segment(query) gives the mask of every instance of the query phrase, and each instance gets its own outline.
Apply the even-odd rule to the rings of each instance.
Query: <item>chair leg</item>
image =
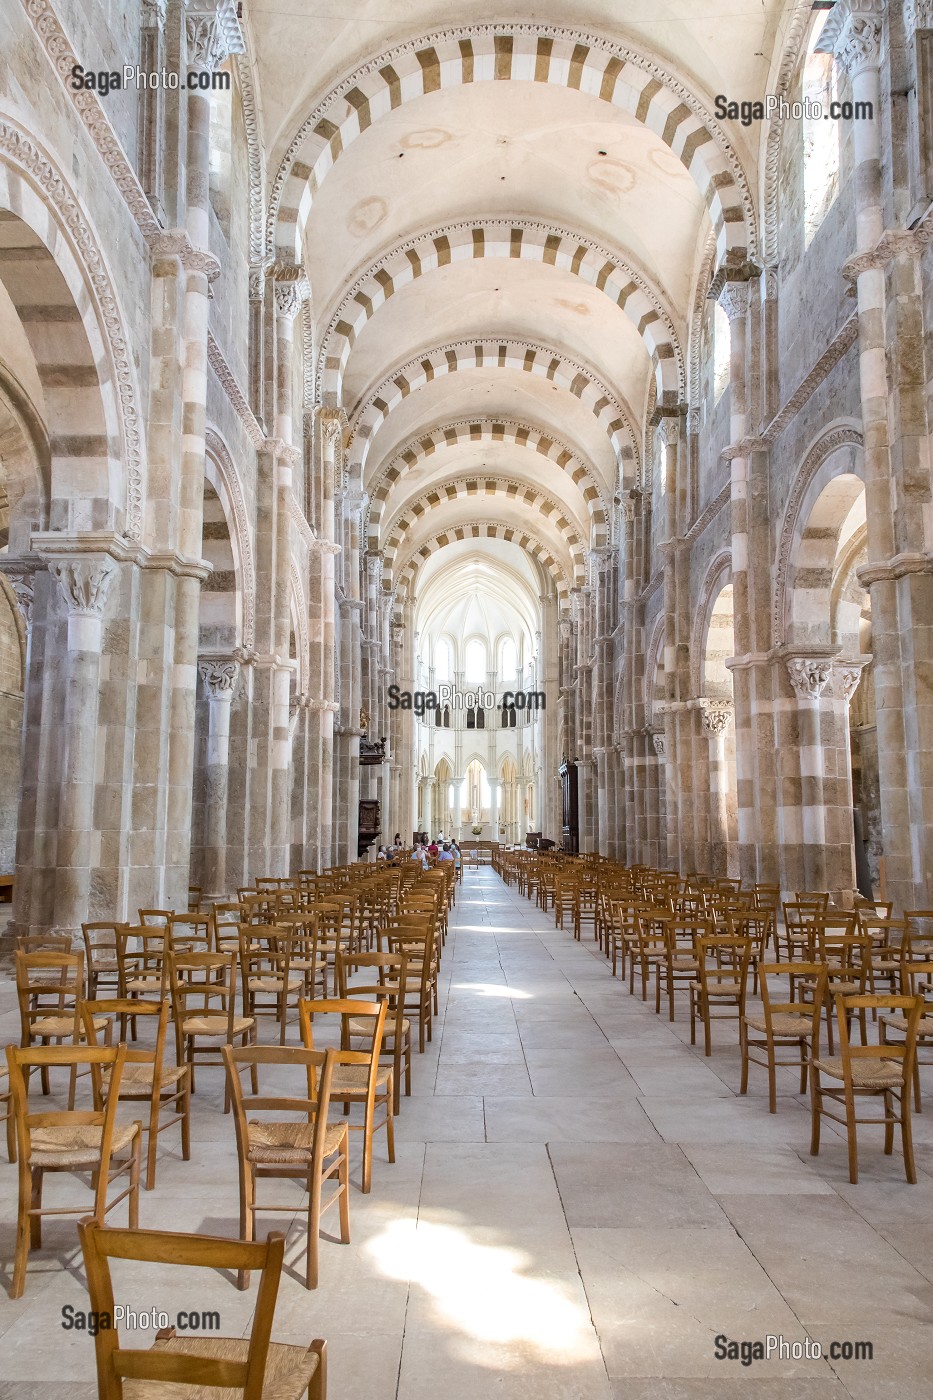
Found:
[[[902,1142],[906,1177],[909,1184],[916,1184],[917,1178],[913,1149],[910,1101],[909,1093],[905,1085],[901,1105]]]
[[[255,1179],[248,1164],[241,1160],[240,1173],[240,1191],[239,1195],[240,1211],[240,1239],[247,1242],[253,1239],[254,1215],[251,1206],[255,1196]],[[249,1286],[250,1270],[239,1270],[237,1276],[237,1288],[244,1291]]]
[[[885,1119],[884,1150],[885,1155],[892,1155],[894,1142],[894,1120],[892,1095],[888,1092],[884,1092],[883,1099]]]
[[[704,1026],[704,1036],[705,1054],[707,1057],[711,1056],[711,1032],[710,1009],[707,999],[703,996],[702,1001],[702,1010]]]
[[[388,1159],[391,1164],[395,1164],[394,1109],[393,1103],[394,1091],[390,1083],[387,1087],[386,1105],[387,1111],[386,1130]]]
[[[749,1060],[748,1051],[747,1028],[743,1019],[739,1026],[741,1066],[740,1094],[747,1094],[749,1070]]]
[[[43,1181],[43,1170],[40,1166],[32,1169],[31,1209],[34,1213],[29,1216],[30,1228],[30,1246],[34,1249],[41,1248],[41,1212]]]
[[[855,1106],[854,1099],[847,1095],[845,1103],[849,1174],[850,1184],[858,1184],[858,1169],[857,1136],[855,1120]]]
[[[350,1244],[349,1168],[349,1145],[347,1136],[342,1147],[338,1177],[340,1192],[338,1204],[341,1243]]]
[[[31,1220],[29,1213],[30,1199],[35,1189],[31,1174],[27,1168],[20,1171],[20,1184],[13,1279],[10,1296],[14,1299],[21,1297],[24,1292],[31,1235]]]
[[[819,1155],[820,1139],[822,1100],[818,1071],[811,1065],[810,1070],[811,1112],[811,1138],[810,1155]]]
[[[147,1167],[145,1189],[152,1190],[155,1185],[158,1142],[160,1103],[160,1099],[157,1095],[151,1103],[148,1128],[147,1147]]]
[[[777,1112],[776,1103],[776,1076],[775,1055],[773,1043],[769,1039],[767,1051],[768,1057],[769,1104],[769,1111],[773,1114]]]
[[[319,1259],[321,1200],[322,1183],[318,1173],[314,1180],[308,1182],[309,1203],[308,1212],[306,1254],[306,1288],[312,1290],[317,1288],[319,1276]]]
[[[137,1132],[133,1141],[130,1171],[130,1191],[128,1203],[128,1222],[130,1230],[138,1228],[139,1206],[139,1190],[141,1159],[141,1125],[137,1123]]]

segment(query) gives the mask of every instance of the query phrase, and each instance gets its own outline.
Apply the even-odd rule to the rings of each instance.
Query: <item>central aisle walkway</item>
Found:
[[[733,1028],[719,1027],[711,1060],[690,1049],[684,1008],[673,1027],[612,978],[592,939],[580,944],[488,870],[465,872],[442,965],[441,1012],[432,1046],[413,1063],[413,1097],[402,1100],[395,1167],[385,1160],[384,1134],[377,1135],[372,1196],[351,1193],[352,1246],[321,1243],[321,1288],[309,1295],[293,1275],[283,1278],[273,1334],[280,1340],[329,1339],[332,1400],[747,1400],[918,1400],[929,1393],[933,1295],[933,1111],[917,1119],[918,1187],[906,1187],[898,1158],[884,1159],[877,1134],[865,1134],[860,1186],[847,1185],[844,1142],[827,1131],[823,1155],[809,1159],[809,1116],[788,1072],[776,1117],[768,1114],[764,1072],[754,1075],[748,1098],[738,1098],[738,1059]],[[62,1271],[73,1225],[50,1226],[21,1303],[0,1303],[1,1400],[93,1400],[93,1346],[87,1337],[59,1330],[62,1303],[86,1308],[81,1265]],[[223,1118],[220,1075],[199,1074],[190,1164],[167,1140],[157,1192],[141,1194],[141,1224],[236,1234],[236,1184],[232,1120]],[[721,1332],[736,1340],[873,1340],[875,1362],[760,1361],[749,1370],[714,1356],[714,1340]],[[147,1274],[117,1290],[132,1303],[218,1308],[225,1333],[246,1329],[255,1299],[220,1279],[167,1296]],[[15,1169],[2,1171],[3,1234],[10,1246],[15,1215]],[[304,1239],[294,1227],[287,1256],[300,1267]]]

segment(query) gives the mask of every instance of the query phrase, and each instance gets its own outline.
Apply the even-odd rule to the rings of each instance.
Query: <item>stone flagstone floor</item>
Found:
[[[716,1026],[711,1059],[692,1049],[684,1003],[673,1026],[614,980],[592,940],[580,944],[487,869],[465,873],[442,965],[441,1014],[428,1054],[415,1058],[413,1096],[402,1101],[395,1167],[386,1163],[384,1137],[377,1138],[373,1194],[351,1196],[352,1246],[321,1242],[321,1288],[309,1295],[293,1272],[282,1278],[273,1336],[284,1341],[329,1340],[331,1400],[650,1400],[921,1400],[933,1381],[933,1111],[915,1120],[920,1184],[908,1188],[899,1156],[884,1158],[879,1134],[862,1131],[860,1185],[848,1185],[844,1139],[827,1125],[821,1157],[809,1158],[809,1116],[791,1072],[784,1072],[777,1116],[768,1114],[764,1071],[753,1071],[749,1097],[738,1097],[739,1058],[733,1028]],[[0,1294],[0,1400],[90,1400],[96,1393],[92,1342],[60,1327],[62,1306],[87,1307],[72,1221],[47,1223],[42,1251],[32,1256],[25,1297],[15,1303]],[[201,1072],[194,1102],[192,1162],[182,1162],[175,1134],[164,1137],[156,1192],[141,1192],[142,1225],[235,1234],[237,1202],[233,1123],[222,1115],[221,1075]],[[228,1335],[246,1331],[256,1299],[217,1275],[127,1269],[116,1277],[118,1296],[134,1306],[217,1308]],[[714,1356],[718,1333],[736,1340],[872,1341],[873,1361],[773,1360],[746,1367]],[[8,1287],[15,1218],[16,1172],[4,1161],[0,1166],[0,1260]],[[15,1000],[8,979],[0,987],[0,1034],[18,1040]],[[301,1232],[292,1216],[288,1260],[302,1265]]]

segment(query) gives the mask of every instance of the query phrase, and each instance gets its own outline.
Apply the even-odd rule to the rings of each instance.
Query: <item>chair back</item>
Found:
[[[19,1160],[23,1169],[28,1168],[33,1150],[34,1136],[41,1147],[43,1131],[54,1131],[56,1145],[61,1145],[68,1133],[90,1128],[101,1130],[101,1174],[103,1181],[107,1179],[120,1085],[127,1047],[68,1046],[20,1047],[9,1045],[6,1050],[16,1126]],[[90,1070],[94,1109],[63,1109],[31,1111],[29,1101],[29,1086],[31,1070],[46,1070],[52,1067],[67,1067],[75,1073],[81,1066]],[[109,1091],[104,1101],[101,1072],[109,1070]]]
[[[149,926],[163,926],[167,927],[174,916],[174,910],[160,909],[147,909],[139,908],[138,913],[140,925]]]
[[[78,1003],[84,995],[84,953],[79,950],[71,951],[40,950],[33,952],[17,951],[15,955],[15,972],[21,1024],[22,1045],[29,1046],[35,1038],[66,1036],[76,1037],[79,1026]],[[50,1029],[60,1023],[65,1029]]]
[[[847,1094],[853,1091],[853,1067],[858,1063],[860,1085],[865,1088],[865,1071],[875,1064],[881,1072],[891,1063],[899,1064],[901,1072],[900,1085],[892,1086],[907,1099],[913,1069],[919,1023],[923,1012],[923,998],[919,996],[879,994],[862,994],[850,995],[836,994],[835,1001],[840,1053],[843,1072],[843,1080]],[[906,1027],[902,1040],[870,1044],[852,1044],[849,1037],[850,1018],[857,1013],[863,1016],[866,1010],[902,1017]]]
[[[100,1400],[121,1400],[124,1381],[155,1383],[154,1389],[190,1390],[223,1387],[242,1394],[244,1400],[261,1400],[276,1300],[283,1263],[285,1236],[271,1231],[264,1242],[246,1242],[198,1234],[107,1227],[88,1217],[78,1224],[87,1278],[91,1309],[96,1316],[114,1318],[114,1297],[109,1260],[230,1270],[260,1270],[261,1276],[245,1360],[206,1356],[200,1351],[185,1352],[183,1344],[168,1351],[157,1345],[147,1350],[122,1347],[116,1326],[101,1327],[94,1337]],[[325,1363],[324,1342],[314,1342],[321,1368]]]

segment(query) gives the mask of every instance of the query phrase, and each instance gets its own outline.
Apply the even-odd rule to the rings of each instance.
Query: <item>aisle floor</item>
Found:
[[[323,1335],[330,1349],[330,1400],[649,1400],[913,1400],[929,1394],[933,1358],[933,1109],[915,1119],[919,1185],[906,1186],[900,1156],[884,1158],[879,1132],[862,1131],[860,1185],[848,1184],[844,1138],[827,1126],[820,1158],[809,1157],[809,1114],[790,1071],[781,1078],[778,1115],[768,1114],[765,1073],[753,1070],[750,1095],[738,1096],[739,1060],[733,1028],[716,1028],[713,1057],[691,1048],[685,1005],[672,1025],[614,979],[592,940],[579,943],[488,869],[466,871],[442,965],[441,1016],[427,1054],[415,1058],[413,1096],[403,1100],[393,1167],[378,1137],[372,1195],[351,1194],[352,1245],[321,1242],[321,1288],[309,1295],[294,1270],[282,1280],[274,1336],[299,1343]],[[24,1299],[0,1298],[0,1400],[87,1400],[96,1395],[92,1341],[60,1326],[62,1305],[88,1306],[72,1222],[51,1222],[31,1265]],[[223,1117],[220,1074],[201,1073],[194,1102],[192,1162],[182,1162],[175,1134],[164,1137],[157,1191],[141,1194],[141,1225],[236,1234],[237,1184],[232,1119]],[[127,1270],[117,1291],[132,1306],[217,1308],[227,1334],[246,1331],[256,1299],[217,1275],[178,1277]],[[720,1334],[737,1341],[873,1342],[874,1360],[774,1359],[745,1366],[715,1355]],[[0,1164],[3,1283],[9,1283],[16,1201],[16,1169]],[[19,1039],[14,997],[6,980],[0,1003],[0,1035]],[[301,1269],[304,1246],[294,1216],[287,1257]]]

